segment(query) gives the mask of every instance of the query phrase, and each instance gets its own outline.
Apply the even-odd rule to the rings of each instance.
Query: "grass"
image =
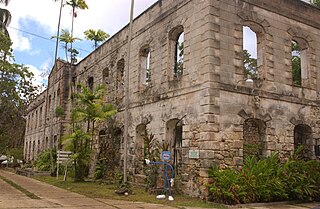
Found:
[[[61,188],[93,198],[112,199],[129,201],[140,202],[144,202],[151,203],[168,205],[183,209],[185,205],[189,207],[212,208],[226,208],[222,205],[209,203],[198,198],[194,198],[189,196],[181,195],[174,195],[174,201],[164,200],[158,200],[154,197],[157,195],[151,195],[146,192],[144,188],[132,186],[133,194],[126,196],[119,195],[115,193],[117,189],[116,185],[112,184],[103,184],[99,182],[73,182],[72,180],[68,180],[65,182],[62,178],[56,179],[56,177],[46,176],[36,176],[32,177],[38,180]]]
[[[0,176],[1,179],[9,184],[16,189],[20,191],[32,199],[40,199],[40,197],[39,197],[34,194],[30,192],[24,188],[8,179],[4,178],[6,177]]]

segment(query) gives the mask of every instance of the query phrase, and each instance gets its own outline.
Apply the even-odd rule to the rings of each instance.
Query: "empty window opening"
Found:
[[[31,160],[31,142],[30,140],[28,151],[28,160]]]
[[[42,107],[40,107],[39,121],[39,124],[41,127],[42,123]]]
[[[299,44],[296,41],[292,40],[291,42],[292,56],[292,60],[291,58],[292,64],[292,75],[293,85],[300,86],[301,86],[301,69],[302,65],[301,60],[301,53]]]
[[[294,147],[296,151],[301,145],[302,147],[302,151],[298,154],[304,159],[311,159],[313,155],[313,147],[312,130],[310,126],[302,124],[298,124],[300,125],[295,126],[294,131]]]
[[[108,84],[109,76],[109,68],[105,67],[107,68],[104,68],[102,73],[103,75],[103,82],[104,84]]]
[[[52,99],[50,94],[49,96],[49,102],[48,107],[51,108],[51,99]]]
[[[264,121],[257,119],[252,119],[252,118],[246,120],[243,125],[243,154],[244,158],[248,157],[252,157],[254,156],[258,158],[256,159],[262,159],[264,153],[265,145],[266,129],[266,125]]]
[[[136,127],[136,132],[135,151],[135,158],[136,156],[135,165],[135,174],[143,174],[144,160],[145,159],[149,158],[148,154],[150,151],[149,149],[150,147],[148,142],[150,137],[147,131],[146,126],[145,124],[141,124]]]
[[[119,60],[117,64],[117,84],[118,84],[117,86],[118,88],[123,86],[124,85],[125,69],[124,70],[125,66],[125,62],[123,58]]]
[[[53,144],[55,145],[52,147],[57,147],[57,141],[58,143],[57,139],[57,135],[54,135]]]
[[[148,47],[146,47],[141,50],[141,73],[142,83],[146,84],[151,81],[150,67],[150,63],[151,55],[150,48]]]
[[[35,116],[35,128],[37,128],[38,124],[38,111],[36,109]]]
[[[37,142],[33,141],[32,148],[32,160],[35,159],[35,149],[36,143]]]
[[[184,54],[184,46],[185,48],[184,39],[184,29],[182,25],[179,25],[171,30],[169,33],[169,58],[168,62],[169,64],[169,69],[173,71],[168,74],[173,76],[174,77],[179,77],[183,74]]]
[[[120,152],[123,133],[121,129],[119,127],[111,126],[112,127],[108,127],[108,133],[105,137],[105,144],[101,149],[101,155],[105,160],[105,170],[106,168],[105,178],[108,180],[114,180],[115,178],[116,172],[120,165],[121,161],[121,152]]]
[[[184,52],[184,32],[181,32],[178,36],[176,41],[175,50],[175,65],[174,72],[175,76],[178,76],[183,74]]]
[[[48,137],[46,137],[45,140],[45,149],[46,149],[49,147],[48,144],[49,146],[48,141]]]
[[[173,119],[168,121],[166,126],[167,130],[167,143],[169,147],[169,151],[171,152],[173,156],[173,160],[175,168],[175,173],[178,174],[178,167],[181,163],[182,159],[182,149],[181,151],[182,145],[182,139],[183,127],[181,123],[181,120],[177,119]]]
[[[41,147],[40,140],[38,140],[37,151],[37,156],[41,151]]]
[[[24,157],[27,161],[28,159],[28,155],[29,151],[28,148],[29,150],[28,142],[26,142],[25,146],[25,150]]]
[[[257,34],[249,27],[244,25],[243,30],[243,60],[244,70],[244,74],[246,78],[250,77],[251,78],[257,78],[258,76],[258,69],[257,64],[258,54],[257,47],[258,49]]]
[[[93,91],[94,79],[93,77],[89,77],[87,81],[87,85],[89,90],[92,92]]]

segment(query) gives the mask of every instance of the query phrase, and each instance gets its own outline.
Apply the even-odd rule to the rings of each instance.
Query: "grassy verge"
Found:
[[[158,200],[154,197],[157,195],[151,195],[146,192],[144,188],[140,187],[132,187],[133,193],[127,196],[116,195],[115,190],[117,189],[116,185],[110,184],[104,184],[97,182],[74,182],[71,180],[64,182],[62,178],[57,180],[55,177],[45,176],[38,176],[33,178],[41,181],[64,189],[84,195],[88,197],[94,198],[111,199],[131,201],[144,202],[151,203],[169,205],[183,209],[185,205],[189,207],[212,208],[226,208],[222,205],[217,205],[201,200],[198,198],[193,198],[188,196],[182,195],[174,195],[174,201],[164,200]]]
[[[39,197],[34,194],[30,192],[24,188],[8,179],[4,178],[6,177],[0,176],[1,179],[9,184],[16,189],[20,191],[32,199],[40,199],[40,197]]]

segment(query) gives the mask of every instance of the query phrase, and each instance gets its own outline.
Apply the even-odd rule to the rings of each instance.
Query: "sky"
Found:
[[[22,64],[28,67],[35,75],[35,83],[39,85],[47,82],[46,77],[42,77],[40,73],[50,71],[54,63],[55,51],[55,45],[56,41],[51,37],[57,35],[58,20],[60,7],[60,0],[56,2],[53,0],[11,0],[5,8],[9,10],[12,16],[12,20],[8,28],[9,33],[13,43],[13,50],[15,59],[15,63]],[[77,10],[77,16],[74,23],[74,36],[82,40],[75,42],[74,47],[80,52],[77,60],[80,60],[93,51],[93,42],[85,39],[83,33],[85,30],[92,29],[96,30],[101,29],[111,36],[117,32],[129,23],[130,10],[131,0],[85,0],[89,8],[85,10]],[[71,30],[72,12],[72,8],[67,5],[62,9],[61,29]],[[136,17],[158,0],[134,0],[134,17]],[[58,51],[58,57],[65,59],[64,51],[59,44]]]

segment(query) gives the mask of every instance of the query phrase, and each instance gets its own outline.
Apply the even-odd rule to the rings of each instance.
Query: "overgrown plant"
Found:
[[[243,168],[239,170],[229,168],[221,171],[216,165],[209,170],[209,174],[211,181],[208,185],[210,197],[213,201],[221,203],[230,204],[248,203],[293,200],[315,200],[319,199],[320,191],[320,179],[319,175],[320,171],[320,162],[315,160],[305,161],[298,158],[296,153],[286,160],[281,161],[278,153],[273,153],[272,155],[264,159],[259,160],[254,156],[245,158]]]
[[[106,121],[112,118],[117,112],[116,108],[112,105],[108,103],[104,103],[103,97],[105,96],[105,88],[102,84],[97,85],[95,89],[91,90],[82,84],[77,84],[81,91],[75,94],[76,102],[76,106],[73,111],[75,115],[77,121],[86,123],[87,125],[86,132],[92,136],[89,142],[91,149],[94,142],[95,134],[96,129],[95,128],[97,123]],[[93,150],[92,155],[92,159],[90,160],[89,175],[90,177],[94,177],[95,168],[98,160],[99,152],[100,154],[100,149],[96,149],[98,150]],[[98,140],[96,143],[100,145],[100,139],[98,136]]]
[[[159,161],[160,157],[159,142],[155,139],[153,134],[151,132],[150,135],[146,129],[143,135],[144,143],[144,155],[145,159],[147,159],[151,161]],[[157,179],[159,175],[158,168],[157,166],[145,166],[144,169],[144,173],[146,176],[146,190],[150,192],[157,187]]]
[[[74,162],[74,181],[83,181],[85,176],[87,175],[90,156],[91,150],[89,146],[88,146],[90,139],[90,135],[82,130],[80,126],[76,126],[72,133],[63,137],[63,141],[62,143],[65,150],[68,150],[74,152],[71,156]]]
[[[36,168],[40,171],[51,171],[51,165],[50,154],[50,150],[45,150],[39,154],[34,164]],[[54,165],[56,165],[56,161],[57,157],[55,147],[52,151],[54,163]]]

